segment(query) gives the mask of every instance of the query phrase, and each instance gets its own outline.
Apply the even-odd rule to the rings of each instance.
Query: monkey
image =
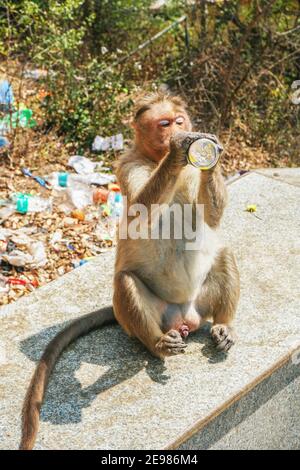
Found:
[[[191,224],[194,224],[195,207],[198,203],[205,209],[202,215],[204,230],[203,239],[197,250],[185,250],[185,240],[172,238],[166,239],[159,237],[152,239],[119,237],[117,242],[112,305],[78,318],[72,322],[52,340],[46,348],[36,368],[27,391],[22,410],[22,433],[20,449],[29,450],[33,448],[39,425],[39,415],[49,377],[62,351],[77,338],[105,325],[118,323],[128,335],[139,339],[152,355],[162,360],[166,357],[184,353],[187,347],[186,338],[188,334],[198,330],[207,319],[212,318],[211,337],[218,350],[227,353],[236,340],[231,323],[235,314],[239,298],[239,274],[234,255],[230,249],[223,244],[218,235],[218,229],[227,201],[227,193],[219,162],[212,169],[201,171],[187,163],[186,152],[189,144],[200,137],[207,137],[217,142],[215,135],[193,132],[187,104],[181,97],[172,94],[167,90],[159,90],[140,97],[135,104],[133,121],[134,139],[130,148],[116,160],[116,174],[122,193],[127,199],[129,208],[139,203],[148,209],[157,204],[169,206],[175,202],[181,206],[191,204],[193,208]],[[159,223],[161,217],[153,215],[153,223]],[[135,216],[131,215],[128,220],[134,220]]]

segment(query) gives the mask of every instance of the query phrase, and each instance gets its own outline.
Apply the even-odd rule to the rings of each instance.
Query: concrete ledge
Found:
[[[286,385],[284,367],[293,368],[293,383],[296,383],[300,367],[296,360],[300,345],[299,293],[298,287],[299,265],[299,202],[300,188],[253,172],[238,180],[229,186],[230,198],[223,225],[225,237],[236,253],[241,274],[242,293],[235,325],[239,340],[228,356],[216,352],[208,335],[209,324],[201,331],[190,337],[187,354],[170,358],[163,363],[151,357],[138,341],[128,338],[119,327],[108,327],[80,339],[63,354],[51,379],[41,417],[41,424],[36,449],[160,449],[194,445],[204,449],[206,442],[195,439],[198,434],[208,432],[209,423],[241,402],[260,383],[264,383],[271,375],[276,384],[268,387],[268,401]],[[110,303],[113,256],[106,252],[96,260],[0,310],[0,449],[12,449],[17,447],[20,433],[20,411],[26,388],[35,365],[45,345],[67,320]],[[216,444],[247,419],[242,413],[240,422],[234,422],[229,415],[223,415],[226,433],[215,435],[211,442]],[[252,214],[245,211],[247,204],[257,204],[257,214]],[[249,446],[254,448],[260,444],[254,440]],[[271,423],[273,417],[266,415],[265,419]],[[289,361],[294,351],[294,364]],[[291,441],[291,448],[295,448],[295,441]],[[225,446],[237,441],[229,440]]]
[[[282,181],[296,186],[300,186],[300,168],[266,168],[262,169],[255,170],[255,172],[264,175],[279,181]]]
[[[257,380],[230,400],[217,409],[202,422],[197,423],[190,432],[187,432],[169,446],[170,449],[195,450],[223,450],[280,449],[284,450],[293,449],[300,449],[300,367],[290,357],[286,357],[264,374],[265,378],[258,377]]]

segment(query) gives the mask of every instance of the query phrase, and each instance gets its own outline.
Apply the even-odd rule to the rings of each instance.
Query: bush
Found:
[[[45,116],[44,131],[53,128],[69,142],[75,142],[79,149],[88,148],[96,134],[106,135],[122,131],[129,134],[123,116],[128,116],[133,97],[140,89],[164,82],[187,97],[194,114],[196,125],[203,130],[221,133],[226,132],[234,138],[242,137],[250,146],[259,144],[272,151],[287,152],[292,161],[299,155],[296,139],[299,127],[299,106],[292,105],[290,98],[292,82],[300,78],[300,64],[299,3],[295,0],[270,0],[252,1],[223,0],[190,2],[170,0],[166,6],[154,11],[149,8],[154,0],[138,0],[134,2],[127,0],[63,0],[6,0],[0,8],[0,35],[3,39],[0,50],[3,61],[18,60],[22,70],[28,66],[46,68],[49,72],[44,84],[48,91],[43,103]],[[125,61],[126,54],[184,13],[189,16],[189,48],[183,26],[175,28],[144,50]]]

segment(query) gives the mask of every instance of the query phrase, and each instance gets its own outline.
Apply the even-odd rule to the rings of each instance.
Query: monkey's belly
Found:
[[[117,254],[116,267],[116,271],[129,271],[135,273],[139,278],[157,297],[166,302],[172,304],[184,304],[195,300],[209,272],[222,245],[219,240],[216,232],[211,229],[205,223],[204,237],[201,243],[201,249],[195,250],[186,250],[186,240],[175,239],[133,239],[119,240]]]
[[[156,255],[156,263],[150,263],[142,269],[141,275],[148,287],[159,297],[169,303],[183,304],[195,300],[204,281],[214,262],[218,250],[213,249],[204,251],[184,251],[178,242],[174,248],[170,243],[169,251],[165,244],[161,253],[158,251]]]

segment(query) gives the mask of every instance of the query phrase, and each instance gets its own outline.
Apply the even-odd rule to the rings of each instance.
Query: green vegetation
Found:
[[[14,73],[18,72],[20,79],[25,69],[38,67],[50,71],[41,84],[47,92],[41,103],[44,115],[42,130],[44,134],[54,129],[67,142],[72,142],[78,150],[87,150],[96,134],[107,135],[117,132],[130,133],[125,118],[129,115],[133,97],[143,89],[166,83],[175,91],[183,94],[192,107],[196,127],[224,135],[229,145],[233,143],[237,149],[244,146],[259,147],[271,153],[272,163],[283,161],[289,164],[297,163],[299,156],[299,107],[291,102],[291,84],[300,77],[300,3],[296,0],[260,0],[170,1],[159,9],[150,8],[154,0],[64,0],[4,0],[0,7],[0,69],[10,75],[9,69],[14,63]],[[141,51],[123,60],[134,49],[185,13],[188,18],[187,29],[183,22]]]

